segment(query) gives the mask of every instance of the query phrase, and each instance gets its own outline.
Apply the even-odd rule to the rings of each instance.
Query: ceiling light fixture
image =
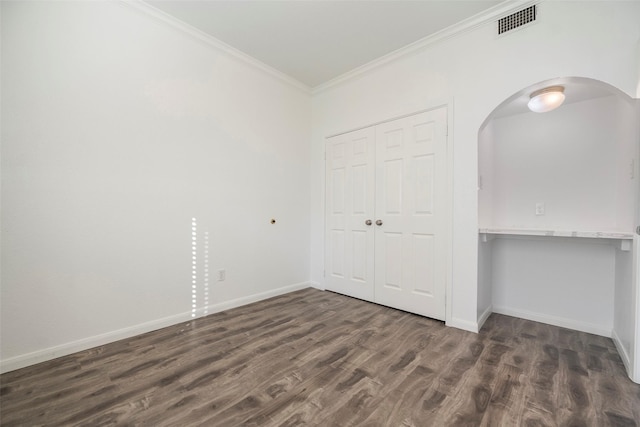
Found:
[[[530,95],[530,99],[528,103],[528,108],[532,111],[538,113],[548,112],[557,108],[564,102],[565,98],[564,91],[564,87],[560,86],[552,86],[534,92]]]

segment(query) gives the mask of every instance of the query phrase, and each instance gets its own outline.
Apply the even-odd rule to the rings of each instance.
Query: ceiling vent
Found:
[[[537,11],[536,4],[526,8],[498,20],[498,35],[500,35],[517,28],[535,21],[536,19]]]

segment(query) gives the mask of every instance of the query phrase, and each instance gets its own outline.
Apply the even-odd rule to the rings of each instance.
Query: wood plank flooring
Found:
[[[640,424],[640,386],[629,381],[611,339],[500,315],[492,315],[479,335],[446,327],[440,322],[328,292],[306,289],[7,373],[0,377],[0,422],[1,426],[136,425],[161,426],[469,426],[635,426]]]

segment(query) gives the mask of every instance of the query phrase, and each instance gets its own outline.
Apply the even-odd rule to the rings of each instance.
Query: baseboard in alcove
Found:
[[[639,379],[635,378],[631,362],[631,359],[629,354],[623,345],[620,338],[614,329],[612,333],[611,337],[622,360],[629,378],[633,381],[637,383]]]
[[[496,313],[538,322],[597,335],[612,338],[612,329],[605,329],[597,325],[565,318],[544,314],[531,312],[524,310],[498,306],[493,306],[493,312]]]
[[[480,331],[486,321],[492,313],[493,311],[493,306],[490,305],[479,317],[478,320],[478,331]]]
[[[44,349],[6,359],[0,361],[0,373],[4,373],[78,352],[108,344],[117,341],[191,320],[193,312],[189,311],[117,330]],[[212,314],[249,304],[284,294],[307,288],[313,285],[310,281],[295,284],[274,289],[268,291],[214,304],[204,307],[198,308],[195,314],[198,318],[206,313]]]
[[[474,333],[478,333],[479,329],[479,326],[477,322],[473,322],[457,318],[452,317],[451,319],[446,321],[446,326],[452,327]]]

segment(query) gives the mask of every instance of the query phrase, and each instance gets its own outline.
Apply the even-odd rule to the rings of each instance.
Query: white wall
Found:
[[[633,381],[640,383],[640,316],[640,276],[637,271],[640,266],[640,247],[637,233],[632,244],[632,251],[616,251],[615,301],[614,308],[614,322],[613,337],[622,358]],[[621,146],[618,154],[621,164],[618,174],[619,185],[628,187],[635,197],[619,198],[618,202],[621,215],[619,221],[630,223],[630,230],[635,231],[636,226],[640,225],[640,192],[638,174],[640,169],[637,164],[640,157],[640,101],[636,100],[633,106],[620,105],[616,112],[620,124],[621,136],[636,143],[630,146]],[[630,158],[636,158],[635,170],[631,170],[628,164]],[[636,179],[632,181],[628,180],[631,173],[635,174]]]
[[[491,111],[510,95],[534,83],[560,76],[582,76],[604,81],[629,94],[635,93],[638,79],[636,63],[637,43],[640,33],[637,18],[640,14],[640,2],[579,2],[545,1],[540,4],[539,22],[506,36],[498,38],[494,33],[494,23],[488,23],[449,39],[426,47],[316,93],[313,98],[312,191],[311,278],[322,287],[323,255],[324,170],[323,163],[324,138],[329,135],[446,102],[451,102],[453,150],[453,274],[452,309],[448,316],[448,324],[471,329],[477,328],[477,250],[478,202],[477,198],[478,130]]]
[[[622,100],[614,108],[616,133],[611,136],[617,141],[626,142],[618,144],[617,159],[618,168],[617,175],[617,209],[618,213],[617,220],[618,228],[630,231],[635,229],[635,217],[640,205],[640,116],[639,111],[640,100],[630,100],[626,102]]]
[[[492,226],[493,214],[493,175],[494,131],[493,119],[485,124],[478,134],[478,220],[479,228],[486,228]],[[492,287],[493,277],[492,266],[493,258],[492,253],[493,249],[492,236],[484,235],[478,242],[478,266],[477,299],[477,316],[480,329],[486,318],[492,313],[493,291]]]
[[[477,298],[478,304],[477,314],[480,328],[486,319],[493,311],[493,238],[486,238],[486,242],[481,238],[478,243],[478,294]]]
[[[566,230],[613,230],[629,232],[632,228],[635,194],[629,168],[636,142],[627,132],[633,120],[620,121],[623,102],[616,95],[567,104],[556,110],[543,114],[530,112],[492,120],[493,157],[482,176],[487,182],[480,197],[482,204],[488,198],[492,207],[489,225],[503,227]],[[545,215],[535,215],[536,203],[545,203]]]
[[[226,282],[210,279],[209,304],[219,308],[304,286],[309,278],[309,174],[310,94],[120,2],[2,2],[2,236],[1,357],[4,370],[189,318],[191,309],[191,218],[196,217],[199,243],[209,231],[209,270],[226,269]],[[204,308],[203,245],[198,248],[198,310]]]
[[[493,226],[493,210],[494,170],[493,164],[494,162],[494,143],[495,139],[494,130],[494,119],[487,122],[478,134],[478,220],[479,228],[487,228]]]
[[[613,337],[621,348],[621,356],[628,368],[634,369],[630,365],[633,358],[633,351],[632,347],[635,342],[635,331],[636,303],[635,298],[636,292],[634,288],[633,275],[633,251],[622,251],[618,249],[615,254],[615,283],[613,319]]]
[[[535,237],[501,237],[492,241],[493,247],[492,257],[493,311],[500,313],[557,325],[610,337],[613,326],[614,297],[616,265],[615,248],[608,242],[595,239]]]

